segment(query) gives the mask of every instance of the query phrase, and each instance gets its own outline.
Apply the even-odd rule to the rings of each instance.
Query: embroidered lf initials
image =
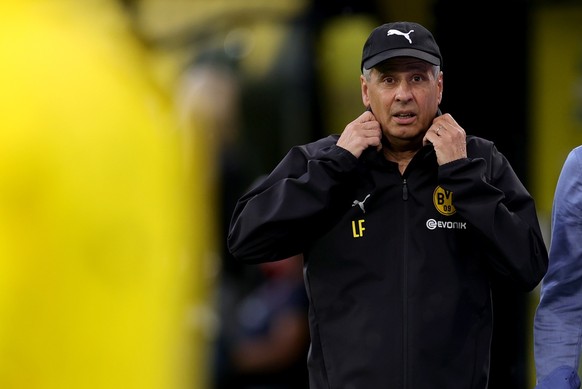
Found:
[[[365,229],[366,228],[362,225],[364,224],[364,220],[362,219],[356,221],[352,221],[352,225],[353,237],[356,238],[362,237]]]

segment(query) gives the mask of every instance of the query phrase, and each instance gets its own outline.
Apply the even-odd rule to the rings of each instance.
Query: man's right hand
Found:
[[[338,140],[337,145],[347,150],[357,158],[359,158],[364,150],[371,146],[376,148],[379,152],[382,148],[381,138],[382,140],[382,132],[381,127],[372,112],[366,110],[363,114],[347,125]]]

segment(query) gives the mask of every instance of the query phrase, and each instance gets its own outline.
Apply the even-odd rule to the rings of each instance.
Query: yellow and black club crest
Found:
[[[443,215],[448,216],[453,215],[456,211],[452,201],[453,197],[453,193],[450,191],[445,189],[438,185],[433,192],[433,202],[437,211]]]

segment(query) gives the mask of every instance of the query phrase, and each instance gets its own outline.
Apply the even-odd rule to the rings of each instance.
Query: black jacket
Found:
[[[294,147],[268,177],[239,200],[232,218],[228,240],[229,248],[237,260],[250,263],[278,260],[303,252],[305,260],[305,282],[310,301],[311,348],[308,359],[311,389],[481,389],[487,387],[492,329],[491,283],[494,277],[510,282],[524,291],[531,291],[541,280],[547,268],[547,253],[538,222],[534,201],[503,156],[490,141],[471,136],[467,138],[468,158],[438,166],[433,146],[425,146],[414,157],[402,176],[395,163],[386,161],[381,154],[369,148],[359,159],[336,145],[338,134],[306,145]]]

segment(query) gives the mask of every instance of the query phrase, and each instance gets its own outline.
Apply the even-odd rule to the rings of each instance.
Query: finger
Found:
[[[371,111],[372,110],[365,110],[359,117],[359,122],[363,123],[371,121],[376,121],[376,119],[374,115]]]
[[[423,138],[423,145],[425,145],[432,144],[433,142],[432,138],[434,135],[431,131],[427,131],[427,132]]]
[[[429,129],[427,131],[423,139],[423,144],[425,145],[428,143],[433,143],[434,140],[441,135],[440,133],[442,129],[442,125],[435,124],[433,123]]]

